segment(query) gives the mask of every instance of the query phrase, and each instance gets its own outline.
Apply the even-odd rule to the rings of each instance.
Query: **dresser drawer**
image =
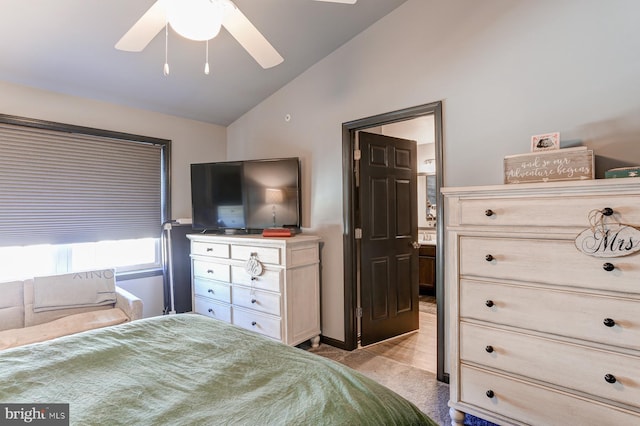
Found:
[[[460,319],[469,318],[557,335],[564,336],[631,349],[640,350],[640,301],[632,299],[609,297],[563,291],[464,280],[460,280]],[[616,322],[610,328],[604,324],[604,319],[611,319]]]
[[[232,282],[235,284],[240,284],[253,287],[257,289],[267,290],[275,292],[282,292],[281,288],[282,284],[282,271],[279,269],[265,269],[261,275],[253,278],[245,271],[244,267],[236,266],[232,266],[231,270],[232,276]]]
[[[238,245],[231,245],[231,258],[238,260],[248,260],[252,254],[255,254],[260,262],[268,264],[273,264],[280,265],[282,261],[280,248],[270,247],[262,247]]]
[[[232,290],[232,296],[233,304],[239,306],[260,311],[277,316],[281,316],[281,298],[279,293],[274,293],[258,290],[251,290],[250,288],[238,286],[234,286]]]
[[[584,254],[577,250],[573,240],[528,239],[479,237],[460,237],[460,274],[467,277],[471,276],[498,279],[515,280],[620,292],[640,294],[640,264],[632,256],[612,259],[595,258]],[[611,271],[605,271],[604,263],[612,263],[615,268]],[[487,260],[487,255],[491,255],[491,261]]]
[[[463,363],[474,363],[550,383],[557,383],[562,386],[621,403],[640,407],[640,383],[637,379],[640,375],[640,358],[563,342],[556,340],[536,337],[462,322],[460,326],[460,358]],[[604,379],[607,373],[615,377],[615,383],[610,383]]]
[[[230,267],[229,265],[211,262],[207,262],[193,259],[193,273],[194,277],[198,277],[202,278],[211,279],[224,282],[230,282]]]
[[[275,339],[281,340],[282,336],[281,331],[281,319],[278,317],[274,317],[251,310],[245,310],[234,306],[233,311],[233,323],[243,328],[254,331]]]
[[[229,323],[231,323],[231,306],[227,304],[220,303],[212,300],[203,298],[198,296],[194,298],[194,303],[195,307],[194,311],[198,314],[200,314]]]
[[[229,258],[230,254],[230,249],[229,244],[221,243],[206,242],[194,241],[191,245],[191,254],[209,256],[221,258]]]
[[[523,424],[553,426],[579,425],[584,426],[623,425],[636,425],[640,423],[640,413],[621,409],[597,402],[585,399],[548,388],[468,366],[462,365],[460,369],[460,398],[462,402],[513,419],[513,424]],[[486,396],[488,391],[493,392],[493,397]]]
[[[556,227],[560,226],[585,228],[589,226],[588,216],[591,211],[603,209],[608,206],[614,210],[616,219],[623,223],[636,224],[640,223],[640,195],[626,195],[622,196],[592,197],[586,196],[547,197],[510,198],[470,199],[461,200],[459,204],[460,225],[522,226],[543,227]],[[492,214],[487,217],[487,210],[491,210]]]
[[[224,302],[229,303],[231,302],[231,295],[230,286],[224,283],[200,278],[195,277],[193,281],[194,285],[194,293],[196,296],[200,296]]]

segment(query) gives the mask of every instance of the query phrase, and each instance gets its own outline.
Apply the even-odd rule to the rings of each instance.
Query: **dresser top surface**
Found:
[[[619,193],[629,192],[630,193],[640,193],[640,177],[635,178],[621,178],[577,180],[573,181],[557,181],[540,183],[518,184],[511,184],[480,186],[454,187],[445,187],[441,188],[442,194],[449,197],[482,195],[483,196],[492,195],[509,194],[513,195],[520,194],[526,195],[549,194],[555,193],[559,194],[568,193],[605,193],[612,191]]]
[[[265,237],[259,234],[229,235],[207,234],[188,234],[186,237],[193,241],[219,242],[230,243],[250,243],[267,244],[271,243],[280,244],[295,244],[299,243],[320,241],[320,237],[315,235],[307,234],[299,234],[289,237]]]

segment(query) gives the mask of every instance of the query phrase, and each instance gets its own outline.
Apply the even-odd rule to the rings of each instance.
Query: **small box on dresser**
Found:
[[[448,300],[450,397],[452,425],[462,425],[465,412],[502,425],[640,425],[640,252],[621,257],[602,258],[588,255],[576,247],[576,237],[594,224],[589,218],[607,215],[609,223],[640,227],[640,178],[599,180],[442,189],[445,199],[446,296]]]
[[[192,234],[188,236],[191,241],[193,296],[194,312],[237,325],[290,345],[296,345],[310,339],[313,346],[318,346],[320,338],[320,326],[319,237],[310,235],[298,235],[288,238],[268,238],[258,235],[214,235]]]

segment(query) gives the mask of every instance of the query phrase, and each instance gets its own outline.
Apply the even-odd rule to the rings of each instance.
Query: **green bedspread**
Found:
[[[413,405],[388,389],[344,366],[297,348],[289,347],[237,327],[198,315],[181,314],[146,319],[78,334],[43,343],[25,346],[0,352],[0,403],[70,403],[70,424],[85,425],[179,425],[183,424],[304,425],[436,425]]]

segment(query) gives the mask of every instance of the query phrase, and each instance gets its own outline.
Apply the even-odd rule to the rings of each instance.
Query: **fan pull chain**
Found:
[[[168,52],[168,21],[165,27],[165,61],[164,65],[163,70],[164,75],[167,76],[169,75]]]
[[[209,62],[209,52],[208,41],[210,40],[206,40],[206,54],[204,71],[205,75],[209,75],[210,71]]]

